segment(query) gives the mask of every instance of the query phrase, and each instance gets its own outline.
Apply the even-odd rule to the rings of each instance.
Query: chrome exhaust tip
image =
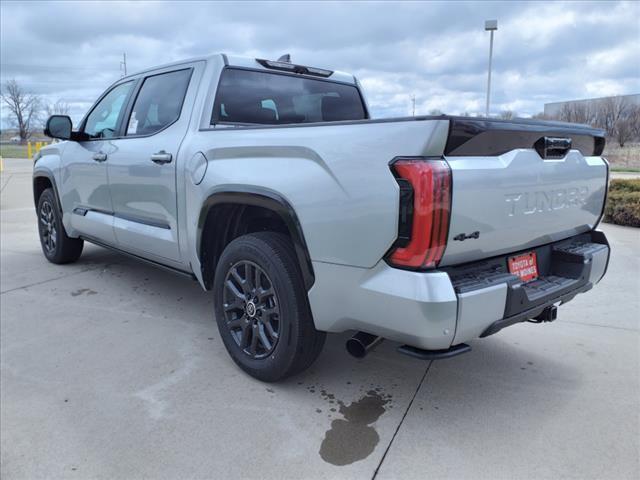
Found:
[[[349,354],[356,358],[363,358],[372,350],[383,341],[383,337],[376,336],[363,332],[358,332],[349,339],[346,343],[346,348]]]

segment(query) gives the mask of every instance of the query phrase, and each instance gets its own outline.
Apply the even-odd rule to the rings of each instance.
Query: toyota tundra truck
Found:
[[[55,115],[47,119],[46,134],[60,141],[40,150],[34,159],[33,188],[42,252],[50,262],[61,264],[79,260],[85,241],[109,248],[193,278],[213,296],[213,312],[220,336],[232,359],[247,373],[263,381],[276,381],[307,369],[321,352],[327,332],[355,332],[346,345],[350,353],[361,358],[383,338],[398,342],[398,352],[427,360],[448,358],[469,351],[468,341],[489,336],[516,322],[545,322],[555,320],[559,306],[593,287],[606,273],[610,251],[605,235],[596,228],[602,218],[608,183],[603,132],[583,125],[523,119],[504,120],[448,116],[372,119],[359,83],[351,74],[292,63],[218,54],[153,68],[118,80],[105,91],[74,130],[70,117]]]

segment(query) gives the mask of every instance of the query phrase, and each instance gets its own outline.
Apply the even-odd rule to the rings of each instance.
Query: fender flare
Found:
[[[53,188],[59,213],[61,219],[63,212],[59,194],[56,183],[55,178],[52,173],[45,171],[41,170],[39,171],[35,171],[32,178],[32,189],[35,207],[37,211],[39,197],[38,199],[36,196],[36,190],[35,188],[37,178],[47,178],[50,182]]]
[[[307,291],[314,285],[315,278],[309,252],[299,220],[293,207],[283,196],[276,192],[262,187],[255,187],[233,186],[233,189],[218,190],[213,193],[203,202],[198,220],[197,231],[197,252],[198,258],[202,259],[202,248],[201,241],[203,237],[204,228],[209,212],[214,206],[222,204],[234,204],[261,207],[273,211],[284,221],[293,244],[305,287]]]

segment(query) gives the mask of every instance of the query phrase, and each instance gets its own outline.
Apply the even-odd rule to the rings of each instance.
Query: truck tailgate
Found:
[[[519,147],[497,155],[491,155],[491,149],[499,149],[500,138],[493,136],[493,146],[490,138],[485,139],[483,152],[476,144],[475,151],[483,155],[466,155],[473,152],[448,146],[449,153],[446,157],[452,172],[452,204],[447,246],[440,265],[451,265],[523,250],[559,240],[591,230],[597,223],[601,215],[605,199],[608,171],[607,163],[599,155],[598,138],[583,134],[582,127],[575,131],[568,127],[550,132],[561,140],[570,139],[574,134],[574,145],[579,145],[582,151],[572,148],[559,155],[541,153],[541,148],[534,148],[534,143],[545,142],[544,124],[536,124],[533,132],[526,123],[520,132],[512,125],[512,132],[501,130],[498,135],[516,141],[512,146]],[[455,132],[455,125],[450,131],[450,141]]]

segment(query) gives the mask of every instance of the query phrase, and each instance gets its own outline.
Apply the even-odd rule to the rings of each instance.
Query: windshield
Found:
[[[222,73],[212,114],[212,123],[224,122],[256,124],[281,124],[323,122],[366,119],[367,115],[358,89],[352,85],[298,76],[258,71],[227,68]]]

